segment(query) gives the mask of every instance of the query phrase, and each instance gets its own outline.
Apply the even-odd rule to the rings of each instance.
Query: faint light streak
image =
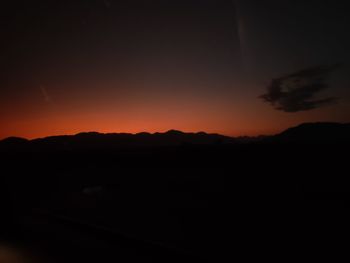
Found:
[[[40,89],[46,103],[51,103],[52,101],[50,96],[48,92],[46,87],[44,86],[40,86]]]

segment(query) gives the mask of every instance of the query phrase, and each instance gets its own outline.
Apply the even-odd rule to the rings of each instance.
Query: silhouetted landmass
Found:
[[[271,136],[245,137],[234,138],[217,134],[209,134],[204,132],[192,133],[187,133],[175,130],[171,130],[164,133],[148,133],[144,132],[136,134],[118,133],[105,134],[96,132],[89,132],[72,135],[55,136],[31,140],[15,137],[10,137],[0,141],[0,149],[10,150],[11,149],[17,150],[24,149],[31,150],[35,149],[40,150],[48,149],[57,150],[69,150],[78,149],[82,150],[105,149],[126,149],[142,147],[165,147],[191,145],[228,145],[244,143],[274,142],[281,143],[327,143],[346,142],[350,141],[350,124],[330,123],[305,123],[298,126],[286,130],[279,134]]]
[[[178,146],[189,144],[200,145],[227,144],[231,144],[237,141],[233,138],[217,134],[208,134],[203,132],[193,133],[186,133],[174,130],[163,133],[147,133],[145,132],[136,134],[120,133],[104,134],[95,132],[81,133],[74,135],[55,136],[31,140],[28,140],[20,138],[8,138],[0,142],[0,150],[2,146],[9,150],[13,146],[14,148],[23,147],[23,149],[53,149],[58,150],[81,149],[119,149],[143,147]]]
[[[154,262],[207,261],[225,262],[231,255],[249,257],[252,251],[260,257],[274,257],[278,251],[284,255],[294,255],[298,258],[307,253],[314,255],[309,243],[316,245],[317,250],[336,243],[334,233],[341,233],[350,220],[347,213],[350,208],[348,176],[349,124],[325,123],[310,123],[300,125],[273,136],[233,138],[216,134],[198,133],[186,133],[174,130],[163,133],[115,134],[85,133],[69,136],[57,136],[31,140],[11,138],[0,141],[1,172],[2,178],[0,188],[4,224],[7,236],[17,241],[33,244],[66,262],[92,262],[118,260],[125,262],[150,259]],[[300,247],[295,249],[295,238]]]
[[[274,136],[274,139],[280,142],[304,142],[309,143],[316,142],[320,143],[331,142],[338,142],[342,143],[350,141],[350,124],[330,123],[305,123],[293,128],[287,130],[278,135]]]
[[[19,149],[27,146],[29,141],[27,139],[16,137],[11,137],[4,139],[0,141],[0,148],[5,149]]]

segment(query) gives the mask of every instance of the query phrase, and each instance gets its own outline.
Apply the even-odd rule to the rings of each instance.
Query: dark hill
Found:
[[[157,256],[165,248],[176,248],[176,253],[183,250],[204,259],[191,261],[226,261],[237,241],[249,250],[254,249],[261,255],[261,243],[271,247],[283,252],[286,247],[294,249],[295,239],[300,240],[302,246],[308,249],[311,242],[323,244],[325,238],[332,241],[338,239],[331,234],[328,239],[327,233],[344,233],[350,219],[346,213],[350,208],[348,176],[348,157],[345,153],[349,147],[349,124],[323,123],[308,123],[289,129],[275,136],[251,138],[231,138],[215,134],[199,133],[188,133],[172,130],[164,133],[110,134],[91,132],[68,136],[56,136],[28,141],[20,138],[9,138],[0,142],[0,150],[2,179],[0,186],[2,216],[6,218],[6,231],[15,233],[20,229],[24,229],[23,237],[29,241],[38,239],[44,246],[51,243],[58,253],[76,251],[76,247],[82,246],[79,254],[85,255],[105,246],[105,251],[126,251],[125,255],[140,254],[142,250],[149,251],[149,242],[162,245],[156,251]],[[169,262],[168,258],[174,258],[173,250],[160,262]],[[100,262],[101,252],[97,252],[94,262]],[[79,262],[80,257],[76,257],[72,262]],[[286,255],[291,255],[294,251],[286,251]]]
[[[325,143],[350,142],[350,124],[330,123],[305,123],[292,128],[274,136],[251,138],[234,138],[217,134],[209,134],[204,132],[192,133],[187,133],[175,130],[170,130],[164,133],[150,133],[144,132],[135,134],[123,133],[114,133],[106,134],[95,132],[87,132],[74,135],[53,136],[49,137],[31,140],[27,140],[22,138],[12,137],[0,141],[0,148],[2,151],[23,149],[40,150],[46,149],[53,150],[65,150],[76,149],[80,150],[91,149],[129,149],[141,147],[165,147],[187,145],[210,145],[227,144],[244,143],[253,144],[261,141],[267,143],[286,143],[290,142],[309,143]]]
[[[16,137],[10,137],[0,141],[0,149],[5,150],[9,149],[16,150],[21,149],[27,146],[29,141],[27,139]]]
[[[277,135],[272,137],[274,141],[281,142],[326,142],[350,142],[350,124],[332,123],[305,123],[295,127],[291,128]]]
[[[217,134],[208,134],[203,132],[197,133],[187,133],[175,130],[171,130],[164,133],[140,133],[136,134],[120,133],[103,134],[103,133],[92,132],[80,133],[75,135],[53,136],[44,138],[36,139],[30,141],[18,138],[14,139],[9,138],[0,142],[0,148],[3,148],[2,145],[6,145],[6,149],[14,147],[16,148],[21,147],[29,149],[51,149],[55,150],[84,149],[120,149],[143,147],[177,146],[190,144],[197,145],[229,144],[235,142],[234,138],[229,137]]]

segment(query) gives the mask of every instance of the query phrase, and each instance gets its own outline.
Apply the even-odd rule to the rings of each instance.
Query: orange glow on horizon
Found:
[[[49,102],[36,94],[34,96],[19,100],[14,104],[2,105],[0,117],[0,139],[13,136],[31,139],[57,135],[68,135],[83,132],[119,133],[164,132],[173,129],[189,132],[198,132],[217,133],[233,137],[244,136],[272,135],[304,122],[327,121],[337,121],[342,122],[347,117],[343,115],[350,110],[342,106],[331,108],[325,108],[298,114],[290,114],[274,110],[257,99],[247,104],[244,95],[234,98],[228,96],[217,99],[206,96],[199,97],[191,94],[176,94],[172,96],[168,94],[157,94],[157,96],[146,96],[131,94],[123,94],[123,100],[117,100],[113,98],[104,99],[91,96],[79,100],[74,96],[71,101],[57,99]]]

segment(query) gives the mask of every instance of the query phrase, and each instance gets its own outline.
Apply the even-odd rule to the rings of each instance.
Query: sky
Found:
[[[204,131],[234,136],[268,134],[273,134],[300,123],[321,121],[350,122],[350,75],[348,62],[350,57],[350,24],[349,9],[343,1],[289,0],[166,0],[79,0],[75,1],[51,0],[20,1],[7,2],[1,9],[2,42],[0,46],[1,57],[0,90],[0,138],[15,136],[34,138],[52,135],[73,134],[85,131],[112,132],[159,132],[175,129],[191,132]]]

